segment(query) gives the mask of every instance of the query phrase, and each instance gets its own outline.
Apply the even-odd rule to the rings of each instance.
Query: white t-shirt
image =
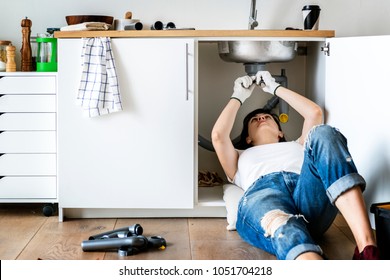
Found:
[[[284,171],[300,174],[301,168],[303,163],[304,151],[303,146],[297,142],[293,141],[291,142],[283,142],[272,144],[261,145],[249,148],[241,152],[238,161],[238,169],[233,180],[233,183],[245,190],[246,190],[260,177],[270,173]]]

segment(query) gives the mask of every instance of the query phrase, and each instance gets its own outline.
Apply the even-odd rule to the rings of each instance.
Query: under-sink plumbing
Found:
[[[279,119],[281,123],[285,123],[288,122],[289,107],[288,103],[283,100],[284,99],[279,98],[275,95],[273,95],[267,102],[263,109],[270,110],[271,110],[275,108],[278,103],[279,105]],[[265,64],[263,63],[244,63],[245,71],[249,76],[255,76],[258,71],[262,71],[266,70],[265,68]],[[275,78],[275,81],[285,88],[287,88],[287,78],[285,69],[281,69],[281,74],[279,75],[272,75],[273,78]]]
[[[256,1],[257,0],[251,0],[251,4],[250,11],[249,20],[248,29],[250,30],[254,30],[254,28],[258,26],[257,16]]]

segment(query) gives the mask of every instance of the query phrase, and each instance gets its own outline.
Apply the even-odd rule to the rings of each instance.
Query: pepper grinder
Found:
[[[16,70],[15,55],[15,51],[16,47],[11,44],[6,47],[7,57],[6,68],[6,72],[15,72]]]
[[[21,21],[22,32],[23,38],[22,42],[21,55],[21,71],[31,71],[33,70],[32,63],[32,53],[30,41],[31,28],[32,24],[31,19],[30,21],[27,17]]]

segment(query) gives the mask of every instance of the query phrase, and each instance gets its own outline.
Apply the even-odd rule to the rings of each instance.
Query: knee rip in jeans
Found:
[[[288,220],[294,217],[298,219],[299,218],[303,218],[307,223],[307,221],[303,215],[299,214],[294,215],[292,214],[288,214],[279,209],[275,209],[268,212],[264,215],[260,222],[262,228],[264,229],[265,233],[264,235],[267,237],[269,236],[274,237],[274,235],[277,229],[284,225],[288,222]],[[279,236],[277,237],[281,237],[283,236]]]
[[[311,128],[308,134],[304,143],[304,145],[305,149],[312,150],[311,143],[312,134],[320,127],[326,127],[331,128],[337,131],[339,131],[339,129],[337,128],[331,127],[327,125],[323,124],[319,124]],[[345,159],[347,163],[353,162],[352,161],[352,157],[348,154]]]

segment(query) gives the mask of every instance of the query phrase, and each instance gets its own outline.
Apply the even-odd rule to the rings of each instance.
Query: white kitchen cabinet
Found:
[[[195,103],[195,52],[194,39],[136,39],[114,38],[112,44],[116,64],[123,109],[122,111],[91,118],[84,115],[83,109],[76,104],[76,97],[81,74],[80,57],[82,46],[82,39],[59,39],[58,113],[58,176],[60,220],[63,214],[70,215],[72,209],[81,209],[79,216],[86,216],[85,212],[89,209],[124,209],[124,216],[132,216],[133,209],[157,209],[155,217],[160,209],[190,209],[194,208],[195,176],[196,132]]]
[[[71,217],[186,217],[190,216],[211,217],[219,217],[227,215],[222,197],[222,188],[197,188],[198,154],[197,140],[198,130],[198,101],[198,44],[216,42],[217,38],[187,39],[161,38],[113,38],[112,42],[117,69],[124,110],[104,116],[89,118],[84,115],[82,109],[76,105],[76,98],[81,72],[81,59],[82,39],[59,38],[59,45],[58,143],[58,175],[60,218],[64,215]],[[226,77],[222,77],[213,83],[221,82],[226,83]],[[315,38],[315,43],[324,42],[325,38]],[[229,63],[225,63],[224,67],[229,67]]]
[[[198,118],[214,119],[199,108],[205,104],[198,104],[198,94],[212,110],[224,106],[216,103],[224,98],[215,93],[229,95],[232,85],[225,82],[243,74],[243,67],[230,63],[220,63],[217,53],[210,55],[210,67],[203,65],[198,76],[198,61],[202,55],[198,49],[198,44],[215,43],[220,40],[296,40],[307,46],[307,55],[279,67],[286,67],[290,86],[316,102],[325,109],[327,123],[339,127],[348,138],[351,151],[359,170],[369,183],[365,193],[366,203],[390,200],[388,184],[389,155],[386,146],[389,136],[385,123],[389,116],[385,106],[387,71],[385,67],[390,59],[386,53],[389,37],[331,38],[309,37],[202,37],[190,39],[160,38],[116,38],[112,40],[118,72],[124,111],[91,119],[83,116],[82,109],[75,105],[75,101],[80,74],[81,39],[59,38],[60,95],[58,101],[59,110],[58,127],[58,154],[60,203],[70,216],[131,216],[135,217],[156,216],[222,216],[227,213],[219,211],[224,207],[221,190],[216,188],[197,188],[196,176],[199,162],[196,139],[198,132]],[[226,72],[220,69],[235,68],[235,74],[226,76]],[[291,120],[286,126],[299,121],[293,110]],[[329,43],[329,57],[320,49]],[[272,73],[278,73],[278,65],[273,63],[270,67]],[[373,121],[366,114],[379,115]],[[106,209],[117,209],[109,214]],[[42,124],[49,128],[51,124]]]
[[[11,72],[9,73],[0,73],[0,203],[11,203],[40,202],[53,204],[57,202],[56,163],[56,73]],[[49,216],[53,210],[50,205],[49,212],[43,212]]]
[[[387,84],[390,73],[388,66],[390,62],[390,55],[388,48],[390,41],[390,36],[368,36],[366,37],[336,38],[328,40],[330,51],[330,55],[326,57],[326,83],[325,106],[327,114],[326,123],[338,127],[348,140],[348,144],[358,170],[367,181],[367,188],[364,194],[368,208],[373,203],[390,202],[390,171],[390,132],[388,123],[390,116],[388,101],[389,90]],[[374,228],[374,216],[370,214],[371,222]]]

